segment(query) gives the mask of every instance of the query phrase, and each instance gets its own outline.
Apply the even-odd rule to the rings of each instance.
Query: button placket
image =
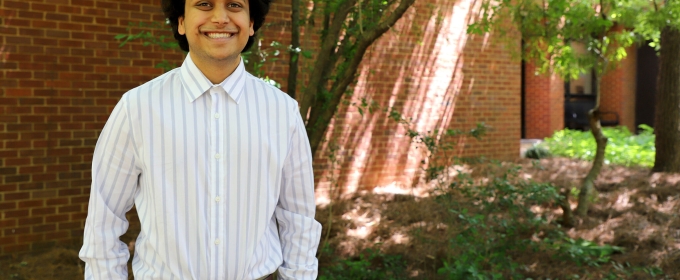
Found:
[[[220,221],[224,219],[224,213],[222,207],[218,203],[222,194],[219,187],[221,179],[220,172],[220,163],[222,146],[220,142],[223,136],[221,132],[220,116],[219,112],[220,104],[220,92],[218,87],[211,87],[210,92],[213,101],[212,103],[211,110],[214,122],[212,126],[214,128],[211,136],[213,145],[212,145],[211,149],[214,159],[211,164],[213,172],[213,181],[211,185],[216,203],[212,205],[213,213],[215,213],[217,219],[211,221],[211,229],[213,240],[217,260],[224,260],[225,254],[224,247],[219,237],[224,237],[224,233],[221,229]]]

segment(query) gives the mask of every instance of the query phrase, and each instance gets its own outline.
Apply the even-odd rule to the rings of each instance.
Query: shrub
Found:
[[[521,273],[523,266],[515,261],[512,256],[533,251],[547,251],[558,261],[574,263],[580,266],[585,265],[596,267],[609,262],[612,254],[621,253],[624,248],[608,245],[599,245],[587,240],[570,238],[561,228],[551,225],[545,216],[534,213],[530,207],[537,205],[547,206],[563,198],[552,184],[540,183],[519,179],[517,167],[513,167],[501,175],[482,185],[476,184],[467,174],[461,174],[450,187],[461,192],[474,206],[468,209],[458,206],[451,196],[442,195],[435,201],[448,204],[453,218],[458,220],[463,230],[450,240],[452,252],[444,261],[444,266],[437,271],[446,278],[454,280],[471,279],[525,279]]]
[[[525,156],[526,158],[537,159],[547,158],[551,156],[551,155],[550,151],[546,148],[541,146],[535,145],[537,146],[533,146],[530,148],[525,152]]]
[[[319,280],[364,280],[405,279],[404,274],[405,263],[400,255],[387,255],[382,253],[377,249],[368,248],[357,257],[349,259],[341,260],[335,259],[336,264],[326,269],[320,270]]]
[[[650,167],[654,165],[655,151],[655,136],[652,128],[646,125],[640,125],[641,131],[638,135],[633,135],[627,128],[622,126],[614,128],[607,127],[603,129],[604,135],[609,138],[605,154],[605,163],[610,164],[618,164],[628,166],[639,166]],[[557,132],[543,143],[553,155],[586,160],[592,160],[595,154],[596,148],[595,140],[590,132],[566,129]]]
[[[444,261],[444,266],[437,271],[448,279],[523,279],[517,268],[521,266],[512,259],[513,253],[520,253],[530,249],[536,249],[540,246],[529,238],[537,229],[548,225],[546,218],[535,214],[529,209],[533,205],[539,205],[548,203],[558,200],[560,196],[556,188],[549,184],[536,183],[517,179],[518,168],[512,168],[503,175],[495,178],[486,185],[476,185],[466,174],[461,174],[456,182],[451,184],[451,188],[457,189],[476,205],[475,209],[467,209],[456,206],[448,196],[436,200],[441,203],[451,203],[450,213],[461,222],[463,229],[456,237],[450,240],[451,247],[454,254],[450,256]]]

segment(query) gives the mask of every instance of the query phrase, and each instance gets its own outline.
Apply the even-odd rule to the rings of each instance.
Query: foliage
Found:
[[[462,224],[463,230],[450,240],[452,254],[447,257],[442,268],[437,271],[448,279],[524,279],[521,273],[523,266],[514,260],[512,256],[538,251],[547,251],[557,260],[596,267],[609,262],[611,254],[622,253],[624,248],[608,245],[598,245],[590,241],[570,238],[561,228],[551,225],[545,216],[534,213],[530,207],[540,205],[544,207],[562,199],[556,187],[550,184],[539,183],[523,180],[518,177],[519,167],[511,167],[506,171],[484,185],[477,184],[467,175],[462,172],[450,186],[450,191],[457,191],[463,194],[469,203],[464,206],[460,204],[449,195],[439,195],[436,201],[450,207],[451,218]],[[659,270],[647,269],[658,275]]]
[[[272,41],[268,48],[262,48],[258,45],[241,54],[244,64],[249,65],[251,74],[280,89],[281,87],[280,83],[270,78],[265,71],[265,63],[269,61],[273,62],[277,61],[279,56],[284,48],[282,44],[277,41]]]
[[[488,128],[483,122],[479,123],[475,127],[465,131],[457,129],[448,129],[444,131],[435,130],[424,133],[413,130],[412,119],[405,119],[398,111],[392,110],[388,111],[384,110],[388,115],[389,118],[407,127],[406,137],[407,135],[413,143],[419,146],[415,148],[424,147],[425,159],[421,160],[425,174],[425,179],[428,181],[435,179],[458,159],[457,155],[454,152],[458,142],[450,140],[455,137],[471,137],[479,141],[485,135]],[[365,101],[363,101],[361,107],[366,107],[371,111],[378,107],[377,105],[370,105]],[[444,181],[447,178],[439,178]]]
[[[604,128],[603,132],[609,140],[606,150],[605,159],[605,163],[618,164],[628,166],[639,166],[650,167],[654,164],[655,154],[655,137],[653,128],[646,125],[640,125],[641,132],[637,135],[633,135],[626,127]],[[591,132],[566,129],[557,132],[551,137],[546,139],[542,145],[546,146],[553,155],[588,160],[592,160],[594,156],[595,142],[590,133]]]
[[[495,31],[502,35],[517,31],[521,34],[524,48],[521,53],[522,58],[535,64],[541,73],[550,72],[557,74],[567,79],[573,79],[593,68],[599,76],[607,70],[608,62],[617,62],[626,57],[626,48],[634,42],[635,37],[633,32],[613,32],[617,26],[634,24],[641,8],[649,5],[646,0],[557,0],[545,1],[523,0],[483,0],[482,5],[482,13],[480,19],[468,26],[468,33],[479,34]],[[584,51],[577,50],[579,45]]]
[[[143,46],[157,46],[164,50],[170,49],[180,51],[179,45],[172,35],[169,36],[165,34],[172,34],[172,30],[169,21],[166,20],[164,24],[157,22],[148,23],[140,22],[136,23],[130,22],[126,29],[128,32],[132,32],[133,28],[143,29],[135,34],[119,34],[114,37],[117,40],[122,41],[118,47],[122,47],[130,42],[137,41],[141,41]],[[169,71],[177,67],[175,64],[171,63],[167,60],[163,60],[154,66],[161,69],[165,72]]]
[[[388,255],[384,254],[377,249],[368,248],[357,257],[351,259],[339,260],[335,259],[336,264],[324,270],[320,270],[319,280],[372,280],[395,279],[406,279],[404,272],[405,264],[400,255]],[[325,246],[328,255],[333,254]]]
[[[557,252],[555,256],[556,258],[573,261],[579,265],[598,266],[602,264],[610,262],[610,256],[615,253],[622,253],[624,249],[623,248],[606,244],[601,246],[588,240],[580,239],[575,240],[562,235],[560,239],[544,239],[544,242]]]
[[[644,277],[649,276],[656,279],[672,279],[665,275],[661,268],[655,266],[649,267],[643,267],[633,266],[627,262],[623,264],[615,262],[612,262],[613,268],[614,269],[604,276],[604,279],[610,280],[621,279],[636,279]],[[664,278],[657,278],[661,276]]]
[[[531,211],[530,206],[550,203],[557,200],[561,197],[553,185],[518,180],[517,176],[519,168],[514,166],[502,175],[495,178],[488,184],[480,186],[475,184],[469,176],[461,173],[456,181],[451,184],[450,188],[461,192],[474,204],[476,209],[469,209],[459,206],[447,196],[438,197],[438,202],[451,203],[450,213],[463,224],[463,230],[450,242],[452,250],[457,253],[448,257],[443,266],[438,272],[450,279],[492,279],[523,278],[517,269],[521,266],[513,260],[513,255],[531,249],[536,250],[540,246],[529,238],[538,229],[549,224],[545,217],[537,215]]]
[[[549,150],[541,146],[535,145],[531,147],[525,152],[525,158],[538,159],[547,158],[551,156],[551,154]]]
[[[158,22],[147,23],[143,22],[134,23],[129,21],[126,31],[131,32],[133,28],[139,28],[144,29],[135,34],[119,34],[114,37],[117,40],[122,40],[119,46],[120,48],[129,42],[137,40],[141,40],[143,46],[147,46],[154,45],[158,46],[164,50],[171,49],[179,49],[179,45],[172,36],[168,36],[165,34],[172,34],[169,21],[166,21],[164,25]],[[153,35],[157,32],[162,34],[160,36]]]
[[[634,26],[634,32],[640,37],[641,41],[650,41],[650,46],[659,51],[660,47],[660,40],[661,30],[666,26],[670,26],[680,30],[680,1],[667,1],[653,0],[649,6],[641,8],[635,15],[636,23]]]

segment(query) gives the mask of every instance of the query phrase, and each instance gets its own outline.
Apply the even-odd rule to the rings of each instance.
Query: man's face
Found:
[[[236,59],[244,48],[250,36],[254,35],[253,23],[250,19],[249,0],[186,0],[184,17],[179,17],[179,34],[186,35],[192,57],[207,63],[211,62],[227,62]]]

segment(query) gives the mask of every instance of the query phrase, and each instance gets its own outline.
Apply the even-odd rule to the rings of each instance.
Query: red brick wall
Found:
[[[412,129],[422,133],[455,129],[468,130],[481,121],[491,128],[482,140],[444,138],[448,143],[458,142],[457,156],[479,156],[500,159],[514,159],[519,148],[520,130],[520,61],[511,59],[507,47],[519,49],[519,40],[512,46],[504,46],[491,36],[468,36],[465,32],[467,23],[474,14],[473,0],[454,1],[431,0],[419,2],[395,25],[394,30],[384,35],[368,53],[359,70],[360,75],[351,102],[357,102],[364,97],[375,101],[383,108],[393,108],[412,121]],[[336,170],[329,170],[326,159],[330,153],[327,149],[318,154],[316,177],[322,180],[318,187],[324,191],[329,185],[327,178],[332,174],[338,175],[338,186],[346,192],[389,185],[410,188],[421,175],[421,160],[425,158],[424,147],[412,143],[406,135],[406,127],[391,120],[382,112],[361,116],[355,107],[342,107],[327,134],[331,142],[338,145]]]
[[[164,58],[177,61],[182,56],[131,43],[119,49],[115,34],[126,33],[128,22],[162,20],[158,0],[112,1],[73,0],[49,1],[19,1],[3,0],[0,5],[0,212],[0,254],[19,252],[50,246],[58,242],[81,238],[89,193],[91,157],[99,133],[112,108],[124,92],[158,75],[163,71],[152,67]]]
[[[616,112],[619,116],[620,120],[620,125],[626,126],[632,132],[636,132],[635,121],[636,68],[637,62],[637,50],[635,45],[626,49],[628,56],[622,61],[621,61],[616,69],[603,76],[601,88],[601,105],[602,111]]]
[[[552,136],[553,133],[564,128],[564,81],[556,75],[544,74],[536,75],[536,67],[531,63],[525,63],[525,98],[524,102],[525,108],[525,138],[530,139],[541,139]]]
[[[564,128],[564,81],[557,76],[539,75],[534,75],[535,67],[527,62],[525,72],[525,138],[531,139],[536,138],[540,139],[551,136],[554,132]],[[636,131],[635,124],[635,103],[637,51],[635,45],[627,49],[628,56],[602,78],[601,91],[601,110],[609,112],[615,112],[619,115],[620,125],[626,126],[631,131]]]
[[[165,59],[180,63],[182,55],[133,43],[120,48],[114,36],[125,32],[128,22],[163,21],[157,0],[99,0],[15,1],[5,0],[0,3],[0,206],[0,254],[23,252],[81,238],[89,193],[91,156],[98,135],[113,106],[124,92],[162,73],[152,66]],[[513,159],[517,153],[520,135],[520,63],[511,59],[506,50],[491,36],[466,36],[465,26],[472,16],[469,9],[472,1],[422,0],[367,53],[351,102],[363,97],[375,100],[384,108],[392,107],[413,120],[414,129],[423,132],[452,128],[467,129],[483,121],[491,127],[483,140],[445,139],[450,142],[458,140],[460,156],[484,156],[500,159]],[[314,165],[319,187],[327,186],[327,174],[342,173],[339,184],[349,191],[389,184],[408,186],[417,178],[423,153],[404,136],[405,128],[388,119],[383,111],[361,116],[354,107],[342,107],[327,135],[340,146],[338,168],[329,171],[327,146],[318,155]],[[268,41],[273,38],[287,46],[290,26],[288,1],[277,1],[272,8],[264,34]],[[286,52],[275,62],[270,61],[263,70],[285,87],[287,76]],[[304,37],[303,49],[318,46],[318,36],[309,31]],[[301,73],[309,64],[310,60],[302,60]]]

